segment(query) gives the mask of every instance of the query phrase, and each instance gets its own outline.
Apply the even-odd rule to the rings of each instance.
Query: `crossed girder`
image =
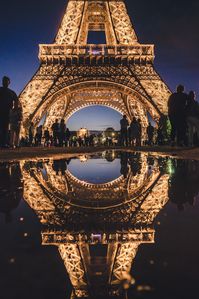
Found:
[[[112,65],[100,66],[87,66],[83,65],[66,67],[57,67],[42,65],[30,84],[25,89],[21,96],[24,112],[24,127],[27,132],[30,122],[34,122],[36,126],[45,115],[46,126],[50,126],[54,122],[56,118],[64,118],[67,120],[70,116],[81,108],[93,105],[101,105],[109,107],[127,115],[130,121],[135,116],[141,119],[144,127],[148,125],[147,112],[156,120],[160,117],[161,113],[167,114],[167,100],[169,96],[169,90],[160,79],[151,66],[145,66],[144,71],[142,67],[125,66],[121,65],[117,66]],[[81,100],[78,95],[82,94]],[[99,96],[97,99],[96,92]]]
[[[106,32],[107,42],[113,44],[117,43],[122,44],[131,44],[137,42],[137,38],[126,9],[124,1],[103,1],[105,0],[98,1],[70,0],[68,3],[65,14],[55,40],[55,44],[79,44],[86,43],[88,34],[88,31],[93,30],[97,31],[99,30],[103,30]]]

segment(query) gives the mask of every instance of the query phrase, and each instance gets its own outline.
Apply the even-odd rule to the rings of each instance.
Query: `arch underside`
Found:
[[[130,120],[135,116],[140,118],[145,128],[148,123],[147,113],[150,113],[154,120],[158,120],[162,113],[167,114],[167,100],[170,93],[167,87],[154,70],[152,66],[145,66],[145,69],[141,66],[124,66],[120,65],[116,66],[72,66],[68,67],[64,66],[53,66],[41,65],[39,70],[21,94],[20,98],[24,109],[24,127],[26,132],[31,121],[37,126],[40,121],[45,115],[45,126],[50,127],[56,118],[63,118],[67,119],[78,110],[91,105],[103,105],[114,109],[122,114],[126,114]]]
[[[146,127],[148,123],[147,112],[151,110],[152,114],[152,109],[148,110],[144,105],[137,95],[128,95],[112,85],[112,88],[106,84],[102,87],[97,87],[92,84],[88,87],[84,86],[77,86],[76,91],[71,93],[66,89],[64,89],[54,96],[49,98],[48,107],[46,110],[41,109],[37,114],[41,113],[37,121],[41,118],[43,114],[46,111],[44,126],[50,128],[57,117],[59,119],[64,118],[66,122],[74,113],[86,107],[93,106],[105,106],[115,110],[122,114],[126,114],[130,122],[133,117],[140,118],[142,121],[143,127]],[[158,114],[154,115],[157,119]]]

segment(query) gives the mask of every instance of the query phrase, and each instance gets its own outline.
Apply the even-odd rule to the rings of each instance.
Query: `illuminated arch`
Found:
[[[64,87],[42,101],[33,114],[30,121],[37,125],[45,114],[46,116],[45,126],[50,128],[56,118],[60,119],[63,118],[66,120],[77,111],[83,108],[91,106],[105,106],[115,110],[122,114],[126,114],[130,121],[134,116],[141,119],[144,128],[146,128],[148,124],[148,120],[147,113],[149,112],[156,122],[160,118],[160,113],[156,107],[151,103],[145,97],[134,90],[121,84],[110,82],[98,81],[100,82],[87,82],[80,82],[68,87]],[[82,99],[80,99],[80,95],[82,95]]]

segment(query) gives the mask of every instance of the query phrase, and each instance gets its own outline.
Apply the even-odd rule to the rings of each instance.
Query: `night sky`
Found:
[[[126,0],[127,7],[140,42],[145,43],[155,43],[156,55],[155,65],[160,74],[173,91],[178,83],[183,83],[186,87],[187,91],[194,89],[199,96],[199,0],[169,0],[165,1],[155,0],[144,0],[140,1]],[[0,12],[0,77],[7,75],[11,78],[12,82],[11,87],[19,93],[32,76],[38,65],[38,43],[51,43],[53,40],[57,31],[66,6],[66,0],[13,0],[11,1],[1,1]],[[99,126],[94,126],[92,122],[88,123],[88,113],[97,113],[96,108],[91,108],[86,112],[78,113],[79,125],[84,125],[94,129],[100,129]],[[99,113],[98,120],[116,127],[118,116],[110,110],[106,113]],[[71,122],[73,126],[76,121],[74,116]],[[103,112],[108,108],[104,108],[100,110]],[[106,118],[102,117],[106,114]]]

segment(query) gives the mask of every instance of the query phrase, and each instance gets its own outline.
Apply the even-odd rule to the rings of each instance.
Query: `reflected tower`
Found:
[[[72,297],[83,298],[88,297],[119,296],[122,290],[123,282],[131,284],[131,270],[139,245],[146,243],[153,243],[155,232],[153,226],[155,218],[168,201],[168,186],[169,176],[162,173],[159,168],[157,161],[154,161],[153,168],[149,167],[147,154],[130,154],[127,158],[127,172],[111,182],[103,184],[94,184],[78,179],[67,169],[58,174],[53,170],[53,160],[42,163],[27,162],[22,164],[24,183],[24,198],[37,215],[42,225],[42,245],[52,245],[57,246],[63,260],[73,288]],[[136,164],[141,166],[136,170],[132,167]],[[120,160],[124,163],[124,157]]]

